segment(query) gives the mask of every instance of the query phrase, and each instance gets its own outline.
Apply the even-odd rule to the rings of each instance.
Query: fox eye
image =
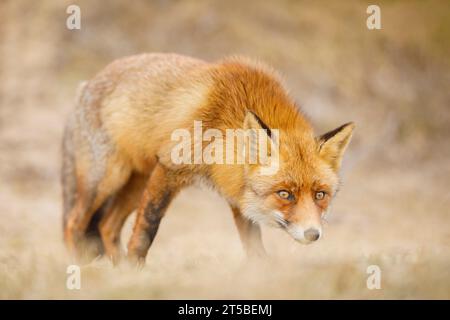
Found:
[[[284,190],[281,190],[277,192],[278,196],[283,199],[287,200],[291,200],[293,199],[293,195],[288,191]]]
[[[321,191],[315,193],[315,198],[316,200],[320,200],[324,199],[325,195],[325,192]]]

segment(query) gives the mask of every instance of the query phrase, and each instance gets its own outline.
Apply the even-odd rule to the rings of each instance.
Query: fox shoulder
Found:
[[[253,72],[262,73],[270,77],[274,80],[281,84],[284,89],[286,89],[284,77],[274,68],[270,65],[257,58],[247,56],[239,55],[231,55],[219,61],[219,63],[225,66],[239,66],[243,68],[247,69]]]

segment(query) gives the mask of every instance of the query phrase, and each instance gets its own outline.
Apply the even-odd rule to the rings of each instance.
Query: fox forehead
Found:
[[[280,172],[278,178],[273,180],[275,181],[279,179],[281,183],[293,189],[316,189],[325,188],[334,193],[335,189],[337,188],[338,180],[337,176],[330,166],[325,163],[318,157],[313,162],[295,161],[280,162]]]
[[[325,187],[329,192],[334,193],[337,188],[339,183],[337,174],[332,168],[319,154],[317,143],[312,131],[304,131],[299,128],[295,129],[281,135],[280,142],[279,172],[274,177],[273,184],[281,183],[294,189],[316,188]]]

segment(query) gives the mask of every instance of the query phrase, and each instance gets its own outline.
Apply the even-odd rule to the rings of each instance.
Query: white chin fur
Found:
[[[299,243],[306,244],[310,242],[304,238],[304,229],[299,226],[293,225],[289,225],[286,229],[286,230],[295,240],[301,242]]]
[[[245,217],[254,223],[259,224],[267,224],[268,221],[267,216],[264,215],[260,213],[260,211],[255,208],[250,207],[246,207],[242,212]]]

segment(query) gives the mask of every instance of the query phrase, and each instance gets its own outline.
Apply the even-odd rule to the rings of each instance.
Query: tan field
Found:
[[[382,30],[367,30],[366,23],[368,2],[362,1],[231,1],[135,1],[132,6],[121,5],[121,1],[76,1],[81,9],[81,30],[67,30],[66,23],[68,1],[7,1],[0,4],[0,299],[166,299],[235,298],[256,299],[402,299],[425,298],[450,299],[450,90],[450,6],[448,1],[378,1],[382,14]],[[114,268],[105,257],[81,267],[81,290],[68,290],[66,268],[71,263],[62,240],[62,201],[59,181],[61,136],[66,117],[73,105],[77,83],[89,78],[114,59],[141,52],[174,52],[212,61],[231,54],[242,54],[260,58],[281,71],[292,94],[320,134],[351,120],[358,126],[344,160],[341,189],[335,199],[321,241],[307,246],[296,243],[282,230],[263,228],[264,240],[269,258],[252,262],[246,259],[227,203],[212,191],[200,186],[183,191],[169,209],[147,258],[147,264],[141,271],[123,264]],[[369,290],[367,267],[377,265],[381,271],[381,289]],[[132,214],[122,234],[122,244],[125,249],[134,220]]]

